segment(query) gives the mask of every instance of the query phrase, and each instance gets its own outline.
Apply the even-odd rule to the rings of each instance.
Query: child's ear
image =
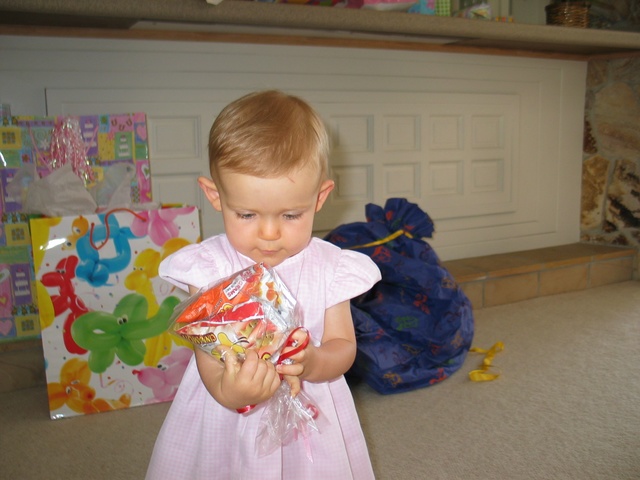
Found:
[[[333,180],[325,180],[321,185],[320,190],[318,196],[315,212],[319,212],[322,207],[327,199],[329,194],[334,188],[335,184]]]
[[[221,203],[220,196],[218,188],[212,179],[202,176],[198,178],[198,183],[200,187],[203,191],[206,197],[215,210],[221,211]]]

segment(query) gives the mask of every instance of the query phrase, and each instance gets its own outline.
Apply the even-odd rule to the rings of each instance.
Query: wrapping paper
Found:
[[[366,222],[358,222],[339,226],[327,235],[326,240],[340,247],[359,251],[370,256],[381,271],[382,279],[368,292],[351,300],[351,311],[355,328],[357,344],[356,360],[348,373],[353,377],[364,380],[379,393],[387,394],[404,392],[436,384],[447,379],[461,367],[472,343],[474,332],[474,317],[471,303],[451,274],[442,264],[436,252],[424,239],[432,236],[434,229],[433,221],[418,205],[401,198],[389,198],[383,207],[373,204],[366,205]]]

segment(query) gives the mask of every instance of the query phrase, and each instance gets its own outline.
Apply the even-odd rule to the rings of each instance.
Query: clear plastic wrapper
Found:
[[[309,337],[299,344],[293,338],[293,333],[301,328],[296,315],[296,300],[274,270],[263,264],[255,264],[198,292],[177,306],[173,314],[169,328],[170,332],[186,340],[224,362],[227,355],[235,355],[238,361],[243,362],[246,350],[254,349],[261,358],[277,364],[290,361],[289,357],[306,347]],[[267,401],[260,422],[256,444],[258,455],[268,455],[278,448],[300,438],[304,439],[308,457],[312,460],[307,440],[310,433],[319,432],[320,412],[311,398],[302,391],[293,397],[288,383],[283,381],[273,397]],[[239,413],[251,412],[253,405],[238,410]],[[292,347],[284,353],[285,347]]]
[[[289,384],[284,381],[274,396],[269,401],[261,418],[256,441],[256,446],[259,456],[265,456],[274,452],[279,446],[288,444],[299,439],[304,442],[307,458],[313,462],[313,457],[308,439],[313,432],[319,433],[323,425],[327,421],[310,397],[304,391],[300,391],[295,397],[291,396]]]

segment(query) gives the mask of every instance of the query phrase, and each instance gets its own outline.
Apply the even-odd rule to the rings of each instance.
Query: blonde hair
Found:
[[[213,123],[209,137],[209,158],[211,174],[214,180],[218,182],[220,170],[227,169],[233,172],[265,178],[280,176],[308,166],[315,167],[322,182],[328,175],[329,137],[322,120],[312,107],[300,98],[274,90],[250,93],[234,101],[224,108]]]

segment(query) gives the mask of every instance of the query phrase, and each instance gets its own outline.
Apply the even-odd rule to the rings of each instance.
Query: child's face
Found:
[[[329,179],[318,186],[317,174],[309,169],[304,169],[282,177],[270,178],[262,178],[226,171],[220,172],[218,184],[201,176],[199,182],[211,204],[217,210],[222,212],[227,237],[234,248],[257,263],[263,262],[270,266],[276,266],[288,258],[302,251],[311,239],[314,215],[321,207],[335,184]]]

